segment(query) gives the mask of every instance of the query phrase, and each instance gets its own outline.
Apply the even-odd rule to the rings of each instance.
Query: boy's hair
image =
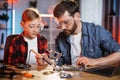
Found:
[[[23,22],[35,20],[34,19],[40,18],[40,16],[39,11],[35,8],[28,8],[23,12],[22,16],[22,20]]]
[[[60,2],[59,2],[54,9],[53,13],[55,17],[59,18],[60,17],[66,12],[64,11],[68,11],[71,16],[74,16],[74,13],[79,12],[79,6],[78,5],[75,1],[71,0],[64,0]]]

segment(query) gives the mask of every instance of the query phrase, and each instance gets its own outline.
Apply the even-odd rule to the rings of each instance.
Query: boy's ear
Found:
[[[24,26],[24,22],[22,20],[20,23],[21,28],[22,27]]]

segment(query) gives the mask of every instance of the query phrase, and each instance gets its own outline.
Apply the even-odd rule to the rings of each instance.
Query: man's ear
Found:
[[[80,21],[80,13],[78,12],[77,11],[74,15],[74,19],[77,21]]]

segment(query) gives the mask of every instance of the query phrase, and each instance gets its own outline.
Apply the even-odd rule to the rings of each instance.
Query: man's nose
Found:
[[[61,29],[65,29],[66,27],[67,26],[63,23],[60,24],[61,28]]]
[[[62,27],[61,25],[61,29],[65,29],[67,28],[63,25]]]

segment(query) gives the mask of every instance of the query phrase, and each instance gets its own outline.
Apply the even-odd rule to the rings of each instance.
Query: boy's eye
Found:
[[[29,25],[30,28],[34,28],[35,26],[36,25]],[[39,28],[42,26],[40,25],[38,25],[35,27]]]
[[[31,28],[35,27],[33,25],[29,25],[30,29]]]

